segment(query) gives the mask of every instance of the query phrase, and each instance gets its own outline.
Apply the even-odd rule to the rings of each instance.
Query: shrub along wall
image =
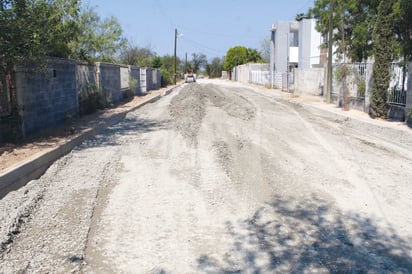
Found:
[[[76,66],[76,88],[78,96],[79,104],[79,115],[82,116],[88,114],[94,113],[97,109],[102,107],[101,97],[98,88],[96,70],[96,66],[85,63],[78,63]]]

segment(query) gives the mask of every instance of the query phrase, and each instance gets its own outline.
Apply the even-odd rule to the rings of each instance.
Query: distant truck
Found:
[[[196,82],[196,74],[192,72],[187,72],[186,74],[185,72],[184,78],[186,83],[191,83]]]

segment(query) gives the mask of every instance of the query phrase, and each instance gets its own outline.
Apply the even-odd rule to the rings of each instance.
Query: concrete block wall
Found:
[[[146,91],[149,91],[154,89],[153,86],[153,69],[149,68],[146,68]]]
[[[0,82],[1,113],[0,118],[0,142],[5,142],[5,133],[13,133],[10,135],[20,135],[26,137],[47,128],[63,124],[70,119],[75,119],[80,111],[79,97],[82,92],[100,92],[107,104],[117,104],[124,100],[124,90],[130,88],[130,79],[136,80],[134,95],[140,95],[145,94],[146,90],[159,89],[161,85],[161,79],[160,70],[147,68],[104,63],[99,62],[95,64],[80,63],[70,60],[55,58],[49,62],[47,68],[37,73],[35,69],[29,69],[22,67],[16,68],[15,79],[15,86],[18,104],[20,108],[20,117],[16,116],[23,125],[11,129],[10,125],[20,124],[20,122],[12,121],[6,115],[8,111],[8,96],[5,77]],[[86,103],[82,107],[88,107]]]
[[[120,85],[121,90],[126,90],[130,88],[130,79],[129,66],[124,65],[120,65],[120,81],[121,87]]]
[[[272,87],[275,88],[279,89],[283,88],[282,77],[282,73],[280,72],[273,72],[271,78],[272,76]]]
[[[319,95],[323,94],[325,78],[325,69],[323,68],[303,69],[299,68],[295,70],[295,93],[302,94]]]
[[[249,83],[249,69],[246,63],[245,65],[240,65],[233,68],[233,80],[243,83]]]
[[[254,71],[250,71],[249,82],[255,84],[261,85],[270,86],[271,82],[271,76],[270,71],[264,71],[252,70]]]
[[[260,78],[264,79],[260,76],[264,74],[258,72],[264,72],[267,74],[265,75],[270,75],[269,68],[269,64],[255,64],[251,63],[249,64],[245,64],[237,66],[233,68],[231,73],[232,77],[231,80],[240,82],[245,83],[256,83],[256,79]],[[266,84],[264,83],[257,83],[260,84]]]
[[[147,69],[145,67],[141,67],[140,70],[140,86],[141,94],[147,94],[145,93],[149,90],[147,86],[147,75],[146,77]]]
[[[83,91],[84,91],[92,86],[97,86],[96,70],[96,66],[85,63],[77,63],[76,66],[76,89],[78,93],[78,94]]]
[[[123,95],[121,89],[121,82],[120,65],[106,63],[98,62],[96,64],[98,79],[99,79],[98,84],[100,90],[107,103],[112,104],[120,103],[123,99]]]
[[[140,67],[133,66],[129,66],[129,68],[130,78],[135,80],[136,84],[134,92],[134,94],[138,96],[142,94],[140,82]]]
[[[153,69],[152,72],[152,82],[153,82],[152,86],[153,90],[157,90],[161,88],[161,77],[160,70],[158,69]]]
[[[78,98],[76,88],[76,62],[69,60],[63,60],[53,59],[44,73],[35,73],[31,70],[20,67],[16,69],[15,84],[17,92],[18,103],[21,108],[21,116],[23,121],[22,128],[23,136],[29,135],[46,128],[62,124],[66,121],[69,116],[75,118],[77,114],[78,104]]]

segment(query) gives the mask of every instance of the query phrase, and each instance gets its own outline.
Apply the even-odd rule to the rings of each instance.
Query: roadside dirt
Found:
[[[113,115],[136,106],[146,99],[153,97],[165,91],[165,88],[157,91],[152,91],[145,96],[134,97],[133,100],[126,102],[109,109],[101,110],[96,113],[88,115],[74,121],[71,124],[50,128],[41,132],[30,138],[18,144],[14,144],[8,143],[4,144],[0,144],[0,174],[8,169],[21,164],[40,154],[48,151],[68,141],[84,130],[94,126],[100,122],[108,119]]]
[[[24,162],[38,154],[48,150],[62,143],[69,138],[64,127],[50,129],[54,132],[52,134],[44,132],[39,136],[35,138],[32,138],[20,144],[14,144],[8,143],[0,145],[0,173],[12,167]]]

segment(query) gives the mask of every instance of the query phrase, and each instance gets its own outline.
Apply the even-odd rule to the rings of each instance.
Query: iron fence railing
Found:
[[[387,103],[393,105],[397,105],[405,107],[406,105],[406,90],[399,89],[399,88],[395,86],[396,87],[390,88],[388,94]]]
[[[387,102],[388,104],[401,106],[406,107],[406,94],[407,80],[408,70],[407,66],[403,65],[404,64],[397,62],[391,63],[391,78],[388,91]]]

